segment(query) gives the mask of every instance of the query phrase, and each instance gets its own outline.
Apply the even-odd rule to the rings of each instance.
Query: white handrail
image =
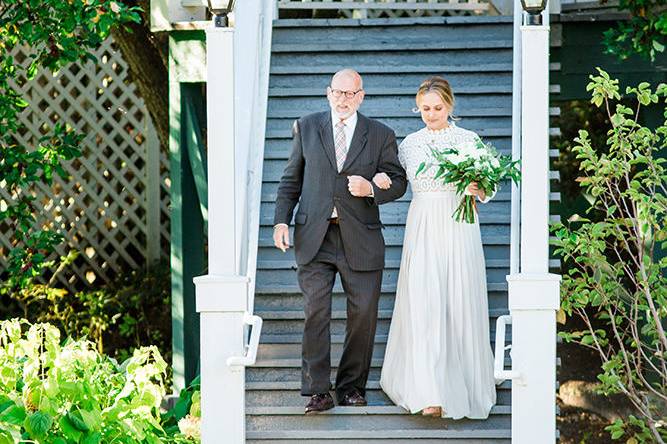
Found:
[[[249,343],[246,349],[246,356],[241,356],[229,357],[226,362],[229,367],[237,367],[250,366],[255,364],[263,321],[261,317],[245,312],[243,319],[244,325],[247,325],[251,327],[251,333]]]
[[[523,14],[520,0],[513,0],[513,75],[512,98],[512,138],[511,142],[512,152],[512,160],[519,160],[521,156],[521,81],[521,33],[520,29],[523,18]],[[511,182],[511,214],[510,237],[510,274],[515,274],[519,272],[520,256],[520,186]]]
[[[511,350],[511,345],[505,345],[506,325],[511,325],[512,321],[511,315],[500,315],[496,321],[495,349],[494,366],[494,377],[498,383],[505,380],[520,379],[521,375],[517,370],[504,370],[504,359],[506,350]]]
[[[248,169],[246,218],[247,236],[247,255],[245,265],[246,273],[251,279],[248,291],[247,311],[254,313],[254,299],[256,280],[257,258],[259,238],[260,215],[265,136],[268,102],[268,90],[270,70],[272,30],[276,4],[274,0],[263,0],[261,4],[261,13],[257,21],[258,44],[256,61],[257,65],[257,75],[255,80],[250,141],[250,148],[248,154]]]

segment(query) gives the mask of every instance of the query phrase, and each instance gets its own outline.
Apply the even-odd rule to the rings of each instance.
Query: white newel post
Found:
[[[520,273],[507,276],[509,292],[509,305],[512,327],[512,436],[512,444],[547,444],[556,442],[556,404],[555,393],[556,371],[556,312],[559,306],[560,275],[549,274],[549,156],[549,27],[541,25],[521,26],[522,43],[521,132],[522,181],[521,188],[521,238]]]
[[[207,163],[209,167],[208,178],[208,275],[195,278],[196,292],[196,308],[200,314],[201,336],[202,444],[222,443],[241,444],[245,442],[245,406],[244,391],[245,369],[242,365],[229,365],[230,359],[238,361],[245,353],[244,326],[247,302],[248,278],[237,274],[236,229],[235,139],[234,134],[234,29],[230,27],[211,27],[206,32],[207,60],[207,100],[208,144]]]

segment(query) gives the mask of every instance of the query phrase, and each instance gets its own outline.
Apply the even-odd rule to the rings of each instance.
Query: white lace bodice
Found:
[[[413,193],[440,191],[455,191],[456,187],[452,184],[445,184],[439,179],[435,181],[434,177],[438,168],[434,167],[415,176],[421,162],[433,162],[430,146],[437,149],[454,148],[461,144],[479,139],[477,133],[458,127],[451,121],[449,127],[444,129],[435,131],[424,128],[407,136],[402,142],[398,149],[399,161],[406,171]]]

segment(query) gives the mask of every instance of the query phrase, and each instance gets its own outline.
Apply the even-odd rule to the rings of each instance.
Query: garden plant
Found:
[[[596,351],[602,362],[602,372],[598,375],[600,391],[605,394],[624,394],[635,409],[636,413],[607,427],[613,438],[629,437],[627,443],[650,442],[664,443],[667,437],[667,284],[664,273],[667,266],[667,179],[665,151],[667,144],[667,120],[654,130],[640,125],[638,119],[641,108],[650,105],[664,107],[667,85],[661,84],[654,90],[646,83],[626,88],[625,95],[633,97],[636,105],[632,108],[620,102],[622,98],[619,82],[600,69],[586,88],[592,93],[592,104],[605,110],[610,122],[606,146],[593,146],[587,132],[581,129],[573,149],[580,164],[580,182],[591,203],[587,215],[571,217],[569,224],[554,225],[556,254],[565,259],[562,289],[562,310],[565,315],[579,317],[587,328],[580,331],[561,332],[561,336],[567,341],[574,341]]]

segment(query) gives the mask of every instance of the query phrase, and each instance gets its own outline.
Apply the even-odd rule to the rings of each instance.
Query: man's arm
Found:
[[[300,130],[298,121],[295,121],[292,128],[293,140],[292,149],[286,166],[278,187],[277,194],[274,217],[274,225],[283,224],[288,224],[292,221],[293,211],[299,200],[302,190],[304,167],[304,163]]]
[[[367,200],[370,204],[380,205],[398,199],[406,192],[407,184],[406,174],[398,159],[398,150],[395,135],[392,130],[383,144],[381,155],[377,170],[386,173],[391,180],[391,185],[387,190],[377,187],[371,179],[371,185],[373,193],[373,197],[368,197]]]

